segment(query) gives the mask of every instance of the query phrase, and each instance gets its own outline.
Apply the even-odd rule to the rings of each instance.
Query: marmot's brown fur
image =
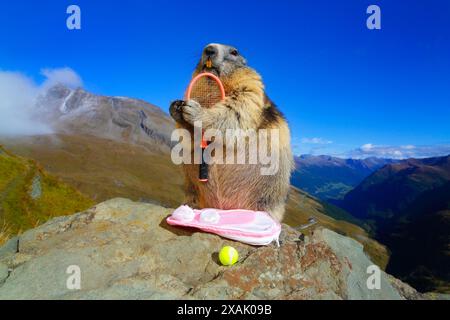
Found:
[[[175,101],[170,108],[170,113],[176,121],[179,128],[184,128],[193,132],[193,123],[201,120],[203,129],[211,128],[221,130],[225,138],[225,129],[241,129],[246,130],[279,129],[279,168],[275,175],[262,175],[260,171],[262,164],[209,164],[209,181],[205,183],[198,180],[199,165],[191,164],[184,164],[186,195],[186,203],[195,208],[245,209],[266,211],[279,221],[283,219],[286,200],[290,184],[290,177],[293,166],[293,159],[290,144],[290,132],[286,121],[275,105],[266,95],[261,77],[257,72],[246,66],[246,61],[233,47],[217,44],[211,44],[205,48],[201,59],[195,71],[194,76],[206,69],[206,60],[213,61],[212,67],[206,70],[219,76],[225,88],[226,99],[210,108],[203,108],[194,101]],[[193,153],[193,143],[191,149]]]

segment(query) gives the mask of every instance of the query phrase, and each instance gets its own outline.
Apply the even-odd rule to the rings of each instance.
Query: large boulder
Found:
[[[168,225],[164,220],[173,210],[150,204],[139,203],[124,199],[113,199],[78,214],[54,219],[11,240],[0,251],[0,299],[384,299],[421,298],[413,288],[404,289],[404,284],[381,271],[380,276],[381,289],[368,289],[367,282],[368,277],[367,268],[373,264],[365,254],[362,245],[355,241],[326,229],[316,230],[310,237],[306,237],[286,225],[282,227],[281,246],[254,247],[191,229],[176,228]],[[232,245],[239,251],[240,257],[239,263],[231,267],[223,267],[218,262],[217,253],[223,245]],[[66,284],[76,273],[79,266],[81,289],[74,289]]]

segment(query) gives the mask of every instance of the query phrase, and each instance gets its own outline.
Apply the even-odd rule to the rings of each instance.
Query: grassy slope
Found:
[[[173,165],[168,155],[152,153],[142,147],[91,137],[61,135],[52,138],[46,137],[9,141],[7,146],[15,152],[33,158],[43,164],[47,170],[96,200],[97,202],[120,196],[136,200],[149,200],[168,207],[178,207],[182,202],[184,197],[182,172],[179,167]],[[351,237],[364,244],[365,249],[377,264],[384,268],[388,260],[388,254],[386,249],[374,240],[369,239],[367,233],[361,228],[353,224],[340,220],[345,213],[340,212],[333,207],[327,205],[295,188],[292,188],[287,206],[287,214],[284,222],[295,227],[308,222],[310,216],[315,216],[321,225],[340,233]]]
[[[97,202],[104,201],[114,197],[125,197],[134,200],[152,201],[165,206],[173,207],[178,205],[184,196],[183,189],[183,177],[179,168],[173,165],[169,155],[153,152],[143,147],[89,136],[75,136],[60,135],[28,138],[5,141],[5,145],[15,153],[35,160],[42,164],[47,171],[59,177],[65,182],[91,197]]]
[[[93,205],[93,201],[80,193],[73,188],[63,183],[58,179],[50,175],[40,168],[35,161],[16,156],[0,147],[0,244],[4,242],[10,236],[43,223],[54,216],[72,214],[86,209]],[[30,196],[33,179],[38,176],[40,177],[41,196],[35,199]]]

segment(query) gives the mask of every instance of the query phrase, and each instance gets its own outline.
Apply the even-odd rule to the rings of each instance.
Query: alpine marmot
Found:
[[[218,76],[224,85],[226,96],[225,100],[209,108],[204,108],[195,101],[191,100],[187,101],[178,100],[173,102],[170,107],[170,114],[177,123],[177,127],[186,129],[193,133],[193,122],[201,121],[203,130],[210,129],[216,129],[222,132],[224,137],[227,129],[255,130],[256,131],[277,129],[278,137],[275,143],[268,138],[272,143],[267,149],[272,152],[278,147],[277,170],[274,174],[266,175],[261,174],[262,163],[247,163],[241,164],[215,163],[209,164],[209,182],[198,181],[199,164],[183,164],[185,176],[186,204],[196,208],[242,209],[266,211],[279,221],[283,219],[286,201],[290,184],[290,177],[293,166],[293,158],[290,143],[290,134],[287,122],[274,103],[268,98],[260,75],[254,70],[247,66],[247,62],[237,49],[231,46],[219,44],[209,44],[205,48],[193,76],[205,71],[213,73]],[[192,155],[193,157],[193,143],[190,141]]]

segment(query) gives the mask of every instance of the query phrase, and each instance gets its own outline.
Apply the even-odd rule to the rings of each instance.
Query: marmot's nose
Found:
[[[216,55],[218,51],[216,47],[211,45],[207,46],[204,50],[204,54],[208,57],[212,57]]]

